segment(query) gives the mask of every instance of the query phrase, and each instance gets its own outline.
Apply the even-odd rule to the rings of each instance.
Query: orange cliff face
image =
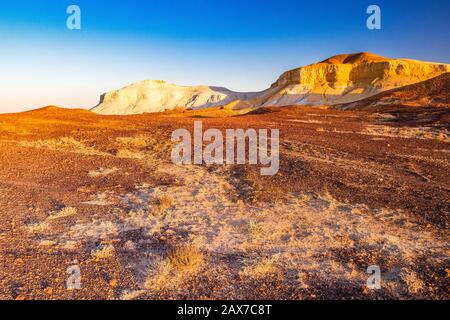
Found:
[[[450,71],[450,64],[444,64],[424,62],[414,60],[385,58],[371,53],[358,53],[356,54],[347,54],[335,56],[318,63],[285,72],[271,87],[268,91],[268,96],[262,101],[264,105],[289,105],[293,104],[314,105],[329,105],[350,102],[366,98],[384,91],[424,81]]]

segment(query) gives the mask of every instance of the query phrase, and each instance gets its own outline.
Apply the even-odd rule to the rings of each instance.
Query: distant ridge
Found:
[[[172,110],[179,108],[186,109],[198,109],[225,105],[236,100],[247,100],[255,95],[252,93],[244,93],[234,92],[225,88],[208,86],[181,86],[173,84],[160,80],[148,80],[135,83],[121,89],[104,94],[101,99],[100,104],[93,109],[94,112],[102,114],[118,115],[137,114],[148,112],[160,112]]]

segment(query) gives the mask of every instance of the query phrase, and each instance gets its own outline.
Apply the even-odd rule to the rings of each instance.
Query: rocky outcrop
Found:
[[[159,80],[155,81],[145,81],[136,83],[121,89],[104,94],[101,99],[100,104],[92,109],[93,112],[109,115],[118,115],[139,114],[147,112],[161,112],[177,108],[188,109],[197,109],[224,105],[236,100],[245,100],[254,96],[250,93],[237,93],[224,88],[217,87],[199,86],[194,87],[184,86],[180,86],[162,81]]]
[[[265,106],[298,105],[327,105],[341,103],[346,103],[362,99],[390,89],[397,88],[430,79],[446,72],[450,72],[450,65],[446,64],[432,63],[402,59],[390,59],[368,53],[359,53],[348,55],[339,55],[318,63],[285,72],[271,87],[266,94],[262,95],[260,103]]]

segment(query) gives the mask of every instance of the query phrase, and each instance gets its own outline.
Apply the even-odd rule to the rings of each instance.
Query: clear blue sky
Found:
[[[320,1],[282,0],[229,0],[225,1],[203,0],[130,0],[126,1],[102,0],[28,0],[6,0],[0,2],[0,112],[18,111],[53,104],[68,107],[92,107],[97,103],[101,93],[122,87],[130,83],[146,79],[161,79],[183,85],[207,84],[227,87],[239,91],[252,91],[265,89],[285,70],[314,62],[341,53],[368,51],[391,57],[400,57],[450,63],[450,18],[450,1],[446,0],[373,0]],[[382,31],[371,31],[366,28],[366,8],[371,4],[378,4],[382,10]],[[78,4],[82,11],[82,28],[79,32],[66,29],[66,8],[71,4]]]

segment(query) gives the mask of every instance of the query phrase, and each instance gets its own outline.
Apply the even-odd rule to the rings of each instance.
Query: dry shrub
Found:
[[[173,267],[167,259],[158,258],[153,264],[150,268],[148,273],[147,278],[144,284],[144,287],[149,290],[163,290],[169,287],[177,284],[177,280],[174,275],[175,272]]]
[[[136,135],[138,136],[126,137],[120,137],[116,139],[117,143],[119,144],[120,148],[126,149],[130,152],[140,151],[136,154],[141,154],[142,152],[159,153],[165,152],[169,151],[173,143],[169,140],[161,138],[162,139],[157,139],[154,137],[143,135]]]
[[[118,149],[116,155],[118,158],[133,159],[143,159],[144,157],[145,156],[141,153],[136,151],[128,150],[130,149],[125,149],[121,148],[123,149]]]
[[[448,133],[444,132],[439,132],[438,134],[437,132],[436,138],[437,140],[442,141],[448,142],[450,141],[450,137]]]
[[[166,195],[161,195],[163,196],[153,198],[150,202],[150,207],[151,213],[155,215],[159,215],[165,212],[165,211],[173,206],[173,200],[170,196]]]
[[[44,221],[45,222],[41,222],[33,224],[27,226],[27,230],[31,233],[44,233],[50,229],[50,226],[48,222]]]
[[[249,238],[253,241],[262,238],[264,238],[265,234],[265,232],[262,223],[261,223],[253,219],[249,221],[248,226],[248,230]]]
[[[77,210],[75,208],[69,207],[64,207],[64,208],[57,212],[53,214],[48,217],[49,220],[54,220],[59,219],[65,217],[72,216],[77,214]]]
[[[52,150],[59,151],[63,151],[83,154],[88,155],[108,155],[105,153],[97,150],[91,147],[87,146],[83,143],[71,137],[61,137],[63,138],[50,139],[46,140],[28,141],[23,141],[19,142],[20,146],[36,148],[46,148]]]
[[[125,291],[121,293],[120,300],[134,300],[138,298],[143,294],[146,292],[142,290],[125,290]]]
[[[106,176],[111,174],[119,170],[119,169],[115,167],[113,168],[100,168],[96,170],[93,170],[89,171],[88,175],[92,178],[96,178]]]
[[[329,211],[333,211],[338,207],[340,203],[331,193],[328,188],[326,188],[320,197],[320,199],[323,201],[329,206],[327,210]]]
[[[105,259],[107,259],[113,256],[115,252],[115,249],[113,245],[104,245],[99,248],[94,250],[91,252],[91,256],[97,261]]]
[[[200,269],[204,259],[203,254],[200,250],[193,246],[183,246],[176,249],[170,254],[168,258],[172,266],[174,266],[177,270],[181,270],[186,273],[194,273]]]
[[[186,245],[173,250],[166,258],[159,257],[151,266],[146,280],[144,285],[147,290],[160,290],[169,289],[182,283],[200,271],[204,262],[204,256],[202,252],[192,245]]]
[[[120,137],[115,140],[121,145],[121,146],[134,149],[143,149],[147,147],[153,143],[155,141],[151,138],[143,135],[137,135],[139,136],[127,137]]]
[[[406,127],[401,128],[386,126],[372,125],[365,128],[361,133],[364,134],[380,136],[396,137],[407,138],[413,138],[429,140],[450,141],[449,135],[447,130],[438,130],[434,128],[426,127],[416,127],[412,128]]]
[[[276,265],[273,260],[269,259],[263,259],[254,264],[245,267],[240,273],[241,277],[242,276],[257,278],[263,278],[272,275],[278,274],[280,271],[278,267]]]
[[[407,288],[408,291],[413,294],[417,294],[421,292],[425,286],[424,282],[420,279],[416,272],[413,271],[405,268],[404,267],[400,273],[400,278]]]

